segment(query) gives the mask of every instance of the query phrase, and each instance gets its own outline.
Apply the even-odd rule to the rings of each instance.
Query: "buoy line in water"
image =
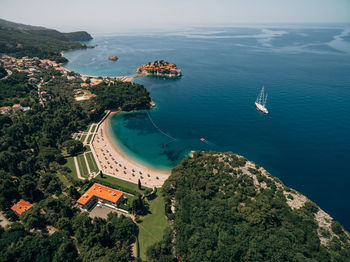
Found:
[[[169,135],[163,131],[155,124],[148,111],[146,111],[149,118],[153,126],[162,134],[166,136],[172,140],[170,141],[169,142],[164,144],[164,147],[173,142],[177,140],[177,139]]]

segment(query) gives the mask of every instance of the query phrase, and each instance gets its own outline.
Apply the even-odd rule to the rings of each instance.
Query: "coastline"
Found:
[[[118,147],[118,143],[111,136],[109,132],[109,122],[111,117],[116,114],[122,111],[110,111],[106,117],[102,121],[96,130],[91,143],[94,153],[95,160],[98,162],[99,169],[106,175],[125,180],[134,183],[138,183],[139,179],[143,185],[150,187],[161,187],[165,181],[171,174],[171,170],[162,170],[150,167],[145,164],[134,159]],[[84,81],[88,78],[112,79],[119,80],[123,82],[131,82],[136,78],[145,76],[145,74],[138,73],[134,75],[124,76],[97,76],[78,73],[82,80]],[[60,69],[66,74],[72,72],[61,64]],[[150,104],[152,108],[156,107],[155,101],[151,100]],[[64,52],[61,52],[61,56],[64,56]]]
[[[101,76],[84,74],[78,73],[83,80],[84,81],[86,81],[87,78],[97,78],[108,79],[108,78],[122,81],[123,82],[131,82],[136,78],[145,76],[144,74],[140,74],[138,73],[133,75],[119,76]],[[72,71],[63,66],[66,64],[64,64],[59,67],[63,69],[61,70],[67,74],[71,72]],[[61,51],[61,56],[67,58],[63,55],[65,54],[64,51]],[[77,73],[76,71],[75,73]]]
[[[167,178],[170,176],[171,172],[163,171],[148,167],[128,157],[116,144],[113,140],[108,131],[108,126],[110,118],[115,114],[120,113],[120,111],[111,111],[109,115],[104,120],[96,131],[96,135],[92,141],[92,145],[95,151],[103,173],[107,175],[128,181],[134,183],[138,183],[139,178],[143,185],[150,187],[161,187]]]

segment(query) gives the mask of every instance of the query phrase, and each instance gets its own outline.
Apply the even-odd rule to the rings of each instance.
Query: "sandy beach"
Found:
[[[139,178],[142,185],[150,187],[161,187],[165,181],[170,176],[170,172],[163,172],[149,168],[132,160],[120,151],[111,138],[108,133],[107,127],[109,119],[112,115],[119,112],[111,112],[105,120],[100,125],[96,131],[96,134],[93,139],[92,144],[101,168],[104,174],[121,179],[134,183],[138,183]]]

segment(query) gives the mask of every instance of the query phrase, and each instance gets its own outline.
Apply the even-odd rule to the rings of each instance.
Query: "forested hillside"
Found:
[[[63,57],[61,57],[60,52],[63,50],[70,50],[82,48],[85,48],[86,46],[79,43],[62,41],[52,38],[37,35],[25,30],[21,30],[10,28],[0,27],[0,53],[2,53],[19,58],[26,56],[31,57],[38,57],[42,59],[48,59],[53,60],[57,62],[66,62],[67,60]]]
[[[106,109],[115,109],[120,108],[125,111],[128,111],[138,109],[140,110],[149,108],[151,100],[149,96],[149,92],[144,88],[144,86],[139,84],[126,82],[118,82],[115,84],[105,84],[103,83],[97,86],[91,87],[89,90],[97,96],[94,99],[99,107]]]
[[[92,39],[91,35],[84,31],[68,33],[62,33],[56,30],[39,27],[31,26],[15,23],[1,19],[0,20],[0,55],[1,53],[20,58],[25,56],[32,57],[38,57],[42,59],[49,59],[58,62],[67,62],[67,59],[61,56],[60,52],[63,51],[83,48],[87,45],[72,41],[87,41]]]
[[[207,152],[196,152],[192,157],[188,157],[173,169],[171,177],[167,180],[163,187],[167,201],[167,212],[169,219],[173,220],[173,232],[167,234],[162,242],[155,245],[148,250],[148,256],[151,260],[174,261],[173,253],[179,261],[312,261],[350,261],[350,240],[349,235],[339,223],[335,222],[315,204],[299,193],[283,185],[278,179],[273,177],[262,168],[232,153]],[[175,245],[172,249],[172,240]]]
[[[84,31],[80,31],[67,33],[63,33],[53,29],[49,29],[44,27],[39,26],[35,26],[18,23],[13,22],[2,19],[0,19],[0,27],[15,28],[13,29],[27,30],[34,34],[35,34],[64,41],[88,41],[92,39],[92,36],[88,33]]]

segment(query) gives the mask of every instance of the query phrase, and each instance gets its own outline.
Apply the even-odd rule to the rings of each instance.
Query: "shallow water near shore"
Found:
[[[110,132],[116,136],[124,153],[154,168],[169,169],[175,165],[192,150],[207,150],[230,151],[242,155],[264,167],[267,171],[281,179],[285,184],[303,193],[350,230],[350,211],[347,199],[350,185],[350,82],[350,42],[345,41],[348,32],[345,26],[316,28],[200,28],[161,34],[98,36],[88,44],[99,44],[96,48],[65,53],[70,62],[65,67],[83,74],[116,76],[133,74],[138,66],[144,63],[160,59],[176,63],[183,73],[182,79],[167,79],[151,77],[137,78],[135,82],[145,84],[157,106],[149,111],[153,124],[145,111],[114,115],[110,121]],[[263,84],[269,96],[266,104],[270,112],[267,116],[256,111],[254,102]],[[119,61],[108,61],[109,55],[118,55]],[[177,140],[170,139],[158,129]],[[207,142],[201,141],[202,136]]]

